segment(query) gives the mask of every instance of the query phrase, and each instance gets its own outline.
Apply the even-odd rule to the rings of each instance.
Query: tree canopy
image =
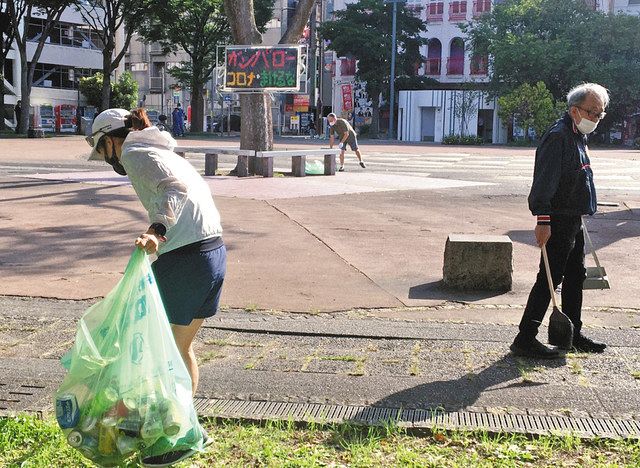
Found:
[[[543,82],[541,81],[533,85],[526,83],[506,94],[498,98],[499,108],[499,115],[502,120],[506,122],[512,119],[524,130],[525,136],[529,140],[529,129],[533,129],[539,139],[558,116],[552,95]]]
[[[583,0],[507,0],[495,5],[493,11],[462,27],[470,39],[470,47],[481,53],[488,53],[492,58],[490,79],[492,92],[497,95],[511,92],[525,83],[543,82],[556,100],[561,100],[572,87],[583,82],[596,82],[608,88],[611,93],[611,102],[607,117],[600,128],[607,129],[616,121],[636,110],[640,101],[640,53],[640,18],[624,14],[608,15],[588,8]]]

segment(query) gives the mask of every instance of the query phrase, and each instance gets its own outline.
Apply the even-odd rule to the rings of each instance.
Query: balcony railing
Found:
[[[425,75],[432,76],[439,76],[441,73],[441,58],[430,58],[425,61]]]
[[[488,73],[488,59],[485,57],[473,57],[471,60],[470,69],[471,75],[480,76],[486,76]]]
[[[447,75],[464,75],[464,57],[449,57],[447,63]]]
[[[467,1],[455,1],[450,3],[449,10],[449,21],[465,21],[467,16]]]
[[[491,0],[474,0],[473,5],[473,17],[476,18],[483,14],[491,11]]]

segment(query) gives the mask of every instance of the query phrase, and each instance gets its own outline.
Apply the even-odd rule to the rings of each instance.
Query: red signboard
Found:
[[[343,111],[351,111],[353,108],[353,101],[352,84],[343,84],[342,89]]]

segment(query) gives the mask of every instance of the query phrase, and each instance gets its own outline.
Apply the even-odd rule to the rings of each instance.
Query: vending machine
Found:
[[[75,133],[77,129],[77,105],[64,104],[55,106],[55,130],[59,133]]]
[[[54,107],[50,105],[40,105],[39,108],[39,113],[40,127],[44,132],[53,133],[56,127],[55,122],[55,118]]]

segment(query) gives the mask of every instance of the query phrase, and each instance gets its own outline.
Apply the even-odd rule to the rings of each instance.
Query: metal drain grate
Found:
[[[254,421],[269,420],[290,420],[300,422],[333,423],[343,423],[347,422],[368,425],[380,425],[394,420],[401,426],[416,429],[485,430],[494,433],[500,432],[545,435],[571,434],[583,438],[640,438],[640,421],[628,419],[598,418],[580,418],[553,416],[545,416],[484,413],[459,411],[455,412],[430,411],[419,409],[409,409],[280,402],[231,400],[196,398],[195,405],[200,416],[250,420]]]

